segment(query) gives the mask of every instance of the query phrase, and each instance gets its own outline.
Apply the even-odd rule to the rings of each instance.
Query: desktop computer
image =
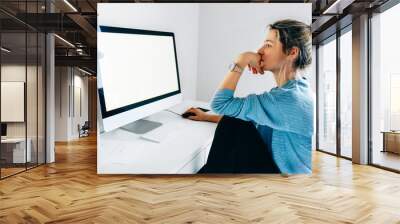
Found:
[[[179,76],[175,39],[174,33],[168,32],[146,30],[105,26],[100,25],[97,36],[98,80],[98,90],[99,102],[103,131],[107,132],[118,128],[122,128],[138,134],[143,134],[163,124],[149,121],[144,118],[158,112],[169,108],[182,102],[182,97]]]

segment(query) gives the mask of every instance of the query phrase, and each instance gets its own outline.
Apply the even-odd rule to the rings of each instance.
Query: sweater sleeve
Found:
[[[284,118],[285,114],[280,111],[280,108],[274,96],[270,92],[266,92],[262,94],[257,95],[255,94],[251,94],[243,98],[239,97],[234,97],[234,91],[229,89],[219,89],[215,94],[211,102],[211,106],[212,110],[218,114],[237,118],[248,121],[253,121],[260,125],[265,125],[278,130],[288,131],[288,126]]]

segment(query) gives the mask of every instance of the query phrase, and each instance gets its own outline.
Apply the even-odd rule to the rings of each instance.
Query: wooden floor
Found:
[[[36,162],[35,164],[31,163],[32,164],[27,163],[27,167],[25,167],[25,164],[19,164],[18,167],[8,167],[6,168],[2,167],[0,171],[1,171],[1,178],[5,178],[9,176],[14,175],[21,172],[26,171],[28,169],[32,169],[36,167],[37,166]]]
[[[396,170],[400,170],[400,154],[398,154],[390,152],[383,152],[376,150],[373,155],[373,163],[379,165],[386,167],[388,167]]]
[[[352,165],[350,161],[336,158],[332,156],[317,152],[313,155],[314,172],[311,176],[303,175],[284,177],[277,175],[192,175],[179,176],[167,175],[150,176],[142,175],[121,175],[97,176],[96,171],[96,140],[94,136],[67,144],[56,144],[56,163],[39,167],[0,181],[0,223],[174,223],[384,223],[400,223],[400,175],[368,166]]]
[[[25,166],[24,168],[1,168],[1,175],[2,179],[4,177],[10,176],[17,173],[22,172],[26,170]]]

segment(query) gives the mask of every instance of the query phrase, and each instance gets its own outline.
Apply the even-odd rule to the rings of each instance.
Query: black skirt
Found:
[[[223,116],[217,126],[207,162],[200,170],[198,173],[280,173],[279,169],[274,161],[271,153],[262,139],[258,131],[252,122],[250,122],[235,118],[226,116]]]

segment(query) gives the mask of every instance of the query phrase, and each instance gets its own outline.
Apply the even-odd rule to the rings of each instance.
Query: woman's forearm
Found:
[[[240,54],[238,58],[235,62],[236,66],[242,69],[234,69],[227,74],[222,82],[219,87],[219,90],[223,89],[227,89],[235,91],[238,83],[241,77],[242,73],[246,67],[253,68],[254,75],[258,70],[262,75],[263,73],[261,70],[259,61],[261,57],[259,54],[251,52],[247,52]],[[211,108],[216,112],[220,114],[224,114],[220,110],[218,110],[225,106],[223,104],[227,101],[222,99],[216,100],[215,95],[211,103]],[[217,117],[210,117],[209,120],[210,121],[218,123],[222,116]]]
[[[242,72],[232,71],[230,71],[225,77],[220,86],[219,89],[229,89],[235,91],[238,82],[239,82]],[[246,63],[238,60],[235,63],[240,67],[242,68],[242,71],[246,65]]]
[[[207,114],[205,118],[205,120],[210,122],[217,123],[221,120],[222,116],[217,115]]]
[[[244,69],[249,65],[250,65],[254,66],[257,70],[261,72],[261,70],[259,64],[261,57],[259,54],[252,52],[247,52],[240,54],[236,61],[235,62],[236,65],[240,67],[242,71],[241,72],[237,71],[230,71],[225,77],[223,81],[219,87],[219,89],[226,89],[235,90],[238,82]]]
[[[229,72],[225,77],[220,86],[219,89],[228,89],[235,90],[238,82],[239,82],[241,75],[241,73],[237,72]]]

